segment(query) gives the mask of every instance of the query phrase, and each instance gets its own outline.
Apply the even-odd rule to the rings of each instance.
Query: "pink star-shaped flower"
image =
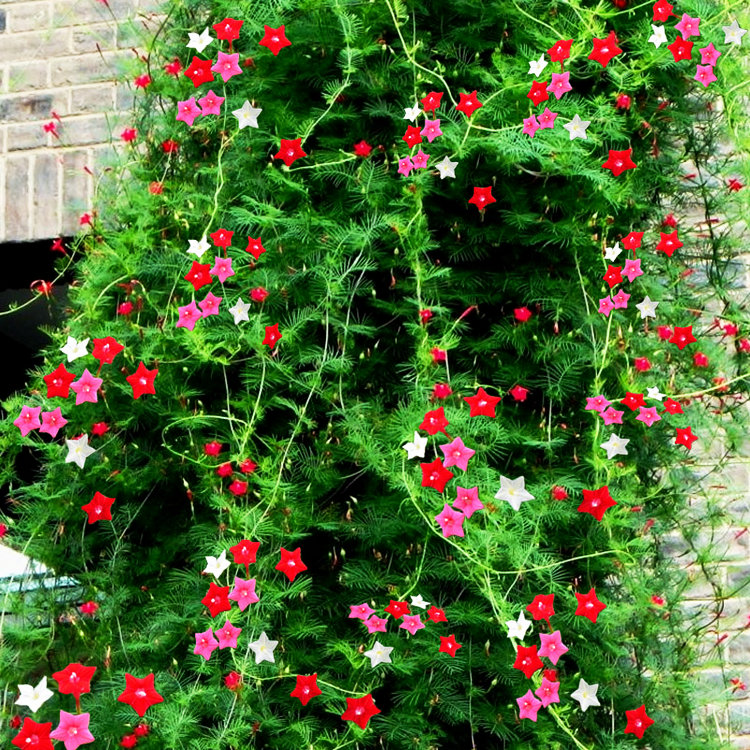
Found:
[[[63,742],[66,750],[76,750],[81,745],[93,742],[95,739],[89,730],[90,713],[73,714],[60,710],[59,724],[53,731],[49,733],[49,737]],[[34,745],[38,744],[34,741]]]
[[[176,121],[184,121],[188,126],[192,126],[195,119],[203,114],[194,97],[190,97],[188,100],[182,101],[178,101],[177,108],[178,111],[176,117]]]
[[[215,631],[215,635],[218,640],[219,648],[222,649],[226,647],[237,648],[237,639],[242,632],[241,628],[233,626],[229,620],[227,620],[220,630]]]
[[[198,100],[203,116],[212,115],[221,115],[220,109],[221,105],[225,100],[225,97],[220,97],[211,90],[207,94]]]
[[[198,303],[199,307],[201,308],[203,317],[207,317],[211,315],[217,315],[219,311],[219,306],[222,298],[215,295],[211,292],[209,292],[204,299]]]
[[[559,100],[564,93],[572,90],[572,87],[569,82],[570,72],[564,72],[566,73],[559,74],[553,73],[551,76],[551,81],[547,88],[547,91],[554,94],[558,100]]]
[[[698,49],[701,55],[701,64],[706,65],[715,66],[718,58],[722,53],[715,48],[712,42],[706,47]]]
[[[627,308],[628,301],[631,295],[626,293],[622,289],[613,297],[614,309],[623,309]]]
[[[367,603],[365,603],[358,605],[350,605],[350,613],[349,618],[359,618],[365,621],[375,612]]]
[[[558,113],[550,111],[548,107],[545,107],[545,110],[538,117],[539,128],[553,128],[555,120],[558,114]]]
[[[541,126],[537,119],[536,115],[533,114],[529,117],[523,119],[523,134],[529,135],[530,137],[534,137],[536,132]]]
[[[643,274],[641,267],[641,259],[626,259],[622,272],[622,276],[627,277],[631,284],[635,279]]]
[[[197,321],[202,317],[202,313],[197,308],[195,301],[192,301],[189,305],[178,307],[179,317],[176,327],[184,327],[192,331],[194,328]]]
[[[97,394],[98,390],[102,384],[103,380],[94,376],[86,368],[78,381],[72,382],[70,387],[76,394],[76,406],[86,402],[97,403],[98,399]]]
[[[371,634],[377,632],[386,632],[387,623],[386,619],[377,617],[376,615],[372,615],[371,617],[364,621],[369,633]]]
[[[439,446],[445,457],[444,466],[447,468],[455,465],[465,472],[468,468],[468,461],[475,453],[475,451],[465,446],[461,438],[457,436],[451,443]]]
[[[434,120],[426,120],[423,128],[420,133],[425,136],[430,144],[437,136],[444,135],[440,128],[440,122],[439,118]]]
[[[657,411],[657,406],[649,407],[639,406],[639,415],[635,418],[637,421],[641,421],[650,427],[654,422],[662,420]]]
[[[540,633],[541,646],[538,651],[538,656],[549,658],[553,665],[556,665],[560,657],[569,650],[561,641],[561,632],[558,630],[550,634]]]
[[[529,719],[536,722],[538,710],[542,707],[542,702],[535,697],[530,689],[529,689],[525,695],[516,699],[519,709],[519,713],[520,719]]]
[[[48,412],[42,412],[41,417],[42,424],[40,428],[40,432],[50,434],[50,436],[54,438],[62,427],[69,422],[61,415],[61,408],[57,407],[54,411]]]
[[[243,611],[252,603],[260,601],[255,591],[256,579],[245,580],[235,576],[234,583],[234,587],[228,596],[229,599],[238,602],[240,611]]]
[[[439,514],[435,516],[435,519],[441,527],[444,537],[449,537],[453,535],[464,537],[463,522],[465,517],[463,513],[453,510],[446,502],[443,509]]]
[[[453,503],[453,507],[461,511],[466,518],[470,518],[473,513],[484,508],[484,506],[478,497],[478,486],[468,489],[457,486],[457,498]]]
[[[236,274],[235,273],[232,267],[232,258],[227,258],[215,257],[215,265],[209,270],[209,274],[217,277],[222,284],[226,281],[226,279]]]
[[[700,18],[693,18],[686,14],[683,14],[681,21],[674,26],[680,33],[683,39],[686,39],[691,36],[700,36],[699,28]]]
[[[422,629],[426,626],[421,622],[420,615],[416,614],[417,615],[403,615],[402,622],[399,627],[407,630],[411,635],[415,635],[418,629]]]
[[[587,397],[587,402],[585,410],[594,410],[598,412],[602,412],[611,402],[606,399],[603,395],[601,395],[594,397]]]
[[[604,420],[605,425],[616,424],[622,424],[622,416],[624,415],[624,411],[618,411],[611,407],[600,413]]]
[[[431,156],[423,152],[421,148],[420,148],[417,154],[411,157],[412,158],[412,162],[415,168],[427,168],[427,162],[430,157]]]
[[[231,77],[243,73],[238,63],[239,57],[239,53],[229,54],[219,51],[217,62],[211,68],[211,70],[220,74],[225,84]]]
[[[559,687],[561,683],[549,680],[543,676],[541,686],[535,691],[535,695],[541,700],[542,706],[546,708],[552,703],[559,703]]]
[[[408,176],[414,167],[413,163],[409,157],[405,157],[398,160],[399,166],[398,173],[403,175]]]
[[[711,83],[717,80],[717,79],[714,73],[714,68],[710,65],[696,65],[697,71],[694,79],[701,83],[706,87]]]
[[[14,425],[18,427],[24,437],[32,430],[40,428],[41,425],[40,418],[41,407],[31,407],[24,405],[20,414],[14,422]]]
[[[194,649],[194,654],[203,656],[205,660],[209,660],[211,655],[215,649],[219,647],[219,643],[214,637],[213,632],[210,626],[207,631],[195,634],[196,645]]]
[[[608,296],[599,300],[599,312],[605,314],[603,315],[608,316],[615,306],[610,296]]]

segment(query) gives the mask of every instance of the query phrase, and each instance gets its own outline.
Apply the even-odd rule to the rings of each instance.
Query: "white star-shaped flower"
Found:
[[[421,595],[413,596],[412,594],[411,599],[411,605],[417,607],[425,609],[430,603],[430,602],[424,600]]]
[[[404,111],[405,113],[403,118],[413,122],[417,119],[421,112],[418,103],[416,105],[410,108],[405,108]]]
[[[89,435],[85,434],[75,440],[65,440],[69,452],[64,463],[74,462],[83,470],[87,458],[97,451],[88,445]]]
[[[648,295],[639,303],[635,307],[640,310],[641,319],[648,317],[656,318],[656,308],[660,302],[653,302]]]
[[[740,45],[742,38],[748,31],[739,27],[737,20],[735,18],[730,26],[721,26],[725,34],[725,44],[731,43]]]
[[[541,74],[543,70],[547,67],[548,63],[545,59],[544,54],[541,54],[538,60],[529,61],[529,75],[537,76]]]
[[[616,455],[629,455],[626,446],[630,441],[629,439],[624,439],[613,433],[608,440],[599,445],[607,452],[607,458],[611,459]]]
[[[194,48],[199,54],[202,53],[205,48],[214,41],[214,38],[210,36],[208,28],[207,26],[200,35],[195,33],[189,32],[189,41],[186,46],[188,48]]]
[[[448,156],[445,156],[442,161],[435,164],[435,167],[439,170],[441,178],[450,177],[455,178],[455,168],[459,163],[451,161]]]
[[[257,118],[263,110],[259,108],[254,108],[247,99],[241,108],[233,111],[232,114],[237,117],[240,130],[248,126],[258,128]]]
[[[47,688],[47,678],[45,675],[35,687],[27,684],[19,685],[20,696],[15,702],[16,705],[27,706],[33,714],[48,700],[52,697],[53,692]]]
[[[424,458],[427,442],[427,438],[419,435],[419,433],[415,430],[413,442],[408,442],[403,445],[402,448],[407,451],[408,459],[412,459],[416,457]]]
[[[578,701],[581,707],[581,710],[585,712],[590,706],[601,706],[596,696],[598,688],[598,684],[589,685],[581,677],[579,681],[579,686],[577,690],[571,694],[571,697]]]
[[[535,498],[525,488],[525,478],[521,476],[513,480],[501,475],[501,486],[495,496],[495,499],[508,501],[515,511],[519,510],[522,502],[530,500]]]
[[[647,389],[647,394],[648,392],[647,398],[653,399],[657,400],[662,401],[665,394],[661,393],[658,389],[658,387],[651,387]]]
[[[226,550],[223,550],[218,558],[211,556],[206,556],[207,566],[202,572],[208,574],[212,574],[218,579],[229,566],[230,564],[226,556]]]
[[[248,313],[250,309],[250,305],[246,303],[239,297],[237,301],[232,307],[228,308],[230,313],[234,316],[234,322],[237,326],[242,321],[249,321]]]
[[[79,342],[75,338],[68,336],[66,344],[59,350],[66,355],[69,363],[88,354],[87,347],[90,340],[89,337]]]
[[[576,113],[571,121],[562,126],[570,133],[570,140],[577,138],[587,139],[587,135],[586,131],[589,126],[591,121],[587,121],[581,120],[580,116]]]
[[[665,30],[664,26],[651,24],[653,34],[649,37],[648,41],[654,44],[655,47],[658,48],[663,44],[667,44],[667,39]]]
[[[378,664],[385,663],[392,663],[390,656],[393,647],[388,647],[384,646],[378,641],[376,641],[372,649],[363,653],[371,660],[371,667],[375,668]]]
[[[605,248],[605,258],[609,261],[613,262],[622,253],[622,249],[617,241],[614,246]]]
[[[189,248],[187,252],[194,255],[200,259],[206,251],[210,249],[211,245],[208,243],[205,233],[200,240],[189,239]]]
[[[525,636],[531,624],[531,621],[527,619],[522,611],[519,615],[518,620],[510,620],[505,623],[508,628],[508,638],[515,638],[522,640]]]
[[[249,644],[249,648],[251,648],[255,654],[255,663],[258,664],[263,661],[268,661],[275,664],[274,651],[279,641],[269,640],[265,632],[262,632],[258,640]]]

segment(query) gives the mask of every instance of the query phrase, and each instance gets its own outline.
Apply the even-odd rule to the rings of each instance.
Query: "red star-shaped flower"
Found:
[[[666,398],[664,402],[665,411],[670,414],[680,414],[684,413],[682,406],[678,402],[670,398]]]
[[[678,230],[673,231],[675,232],[667,233],[660,232],[660,241],[656,246],[656,250],[665,252],[670,258],[676,249],[683,247],[683,243],[678,239]]]
[[[248,565],[256,562],[256,556],[260,543],[247,540],[242,540],[228,549],[232,553],[235,564]]]
[[[699,438],[693,434],[690,425],[686,428],[676,428],[677,436],[675,442],[676,445],[684,445],[689,450],[690,450],[694,441]]]
[[[691,59],[692,54],[693,42],[691,41],[685,40],[679,35],[672,44],[668,45],[668,49],[672,52],[675,61],[687,60]]]
[[[368,156],[372,150],[372,146],[371,146],[364,140],[362,140],[354,145],[354,153],[359,156]]]
[[[434,113],[435,109],[439,107],[443,93],[434,92],[430,92],[427,96],[421,99],[422,107],[425,113],[432,111]]]
[[[136,399],[145,394],[151,394],[155,395],[154,382],[155,378],[158,374],[158,369],[149,370],[145,368],[144,364],[141,360],[135,373],[125,378],[131,386],[133,391],[133,398]]]
[[[481,416],[487,416],[492,418],[496,418],[495,410],[497,403],[501,401],[501,397],[492,396],[486,393],[484,389],[480,386],[476,395],[469,397],[464,397],[464,399],[470,406],[470,417]]]
[[[215,30],[218,39],[223,40],[232,41],[239,38],[239,33],[244,21],[230,18],[226,18],[211,27]]]
[[[214,81],[214,72],[210,69],[214,64],[212,60],[202,60],[194,55],[191,65],[184,71],[184,75],[191,79],[195,88],[206,82]]]
[[[427,463],[420,463],[422,474],[422,486],[434,488],[439,492],[443,493],[446,483],[454,476],[452,472],[444,467],[440,458],[436,458],[433,462]]]
[[[209,235],[213,243],[217,247],[226,248],[231,246],[232,239],[234,231],[227,230],[222,228],[220,228]]]
[[[231,607],[229,599],[230,586],[223,587],[211,582],[207,593],[201,601],[209,610],[213,619],[222,612],[229,611]]]
[[[287,46],[291,46],[291,42],[285,37],[285,26],[283,25],[275,29],[264,24],[264,28],[265,34],[259,45],[267,47],[276,57],[280,50]]]
[[[672,14],[673,6],[666,0],[658,0],[653,7],[653,21],[666,22]]]
[[[105,496],[97,490],[90,502],[80,508],[89,515],[88,524],[90,525],[100,520],[112,520],[111,511],[111,507],[116,498],[110,498]]]
[[[396,619],[400,619],[403,615],[411,613],[407,602],[403,602],[391,600],[388,606],[383,610],[392,615]]]
[[[256,238],[248,237],[248,245],[245,252],[251,253],[256,260],[258,260],[261,254],[266,252],[260,237]]]
[[[633,411],[637,410],[640,406],[646,406],[644,398],[642,393],[634,393],[626,392],[626,397],[619,402],[632,410]]]
[[[59,692],[63,694],[73,694],[78,700],[82,693],[90,693],[90,681],[96,671],[97,667],[91,667],[85,666],[79,663],[71,663],[63,670],[53,673],[52,676],[57,682]]]
[[[461,93],[459,94],[460,98],[460,102],[456,105],[456,109],[465,113],[469,117],[477,109],[483,106],[483,104],[477,100],[477,92],[475,89],[471,94]]]
[[[623,172],[627,170],[636,168],[637,165],[631,160],[632,148],[624,150],[609,150],[609,155],[607,161],[601,166],[606,169],[610,169],[614,176],[618,176]]]
[[[25,716],[21,730],[11,742],[15,746],[24,750],[53,750],[53,745],[49,736],[52,726],[52,722],[40,723],[36,722]]]
[[[525,401],[528,394],[529,390],[519,385],[515,385],[509,392],[512,397],[517,401]]]
[[[622,238],[622,242],[625,249],[631,250],[637,249],[641,247],[641,243],[644,232],[637,232],[631,231],[629,234]]]
[[[623,52],[617,45],[617,39],[614,31],[610,31],[608,35],[605,39],[593,38],[593,51],[587,58],[598,62],[605,68],[613,57]]]
[[[574,592],[578,602],[577,608],[574,614],[578,616],[582,616],[590,619],[592,623],[596,623],[599,613],[608,606],[596,598],[595,588],[592,587],[587,595]]]
[[[126,684],[126,689],[118,696],[117,700],[131,706],[141,718],[143,717],[146,711],[150,706],[163,702],[163,697],[155,690],[154,683],[154,674],[152,673],[143,678],[137,678],[128,673],[125,674]]]
[[[365,729],[370,719],[375,715],[381,712],[375,705],[371,695],[369,693],[361,698],[346,698],[347,704],[347,709],[341,716],[342,719],[352,721],[358,725],[361,729]]]
[[[670,343],[675,343],[681,351],[688,344],[696,342],[696,340],[692,333],[692,326],[682,327],[675,326],[672,336],[669,340]]]
[[[198,291],[202,286],[212,283],[212,278],[209,272],[211,267],[211,264],[201,264],[196,261],[193,261],[191,268],[183,278],[194,286],[195,291]]]
[[[69,372],[61,362],[54,371],[42,378],[47,386],[47,398],[59,397],[68,398],[71,382],[76,379],[76,375]]]
[[[621,273],[622,267],[618,267],[609,265],[607,271],[603,277],[603,281],[604,279],[612,289],[616,284],[623,282]]]
[[[322,693],[317,684],[317,673],[307,676],[298,675],[295,688],[290,694],[291,697],[296,697],[301,701],[302,705],[306,705],[314,697]]]
[[[462,647],[462,645],[456,642],[454,634],[452,634],[447,637],[440,636],[441,643],[439,648],[439,652],[443,652],[448,654],[454,658],[458,649]]]
[[[584,501],[580,504],[577,510],[581,512],[589,513],[596,518],[597,521],[601,521],[606,510],[618,504],[611,498],[609,491],[608,486],[604,486],[596,490],[583,490]]]
[[[554,594],[548,595],[537,595],[533,600],[526,608],[532,615],[534,620],[546,619],[549,624],[549,618],[555,614],[553,604],[554,598]]]
[[[537,646],[535,645],[528,647],[517,645],[517,656],[515,661],[513,667],[523,672],[529,680],[536,672],[544,667],[543,663],[537,653]]]
[[[91,355],[96,359],[100,361],[101,365],[112,363],[116,355],[124,349],[124,345],[119,344],[112,336],[98,339],[93,339],[94,347]]]
[[[274,159],[282,159],[288,168],[298,158],[306,157],[308,155],[301,149],[301,138],[291,140],[281,139],[280,151],[274,155]]]
[[[417,126],[408,126],[406,132],[402,138],[402,140],[406,142],[409,147],[412,147],[422,142],[421,128]]]
[[[437,409],[426,412],[423,420],[418,429],[424,430],[430,435],[434,435],[439,432],[443,432],[449,438],[445,428],[449,423],[444,414],[444,407],[441,406]]]
[[[447,619],[443,610],[433,605],[428,609],[426,613],[429,620],[436,623],[441,622],[447,622]]]
[[[549,95],[547,91],[548,82],[544,81],[545,82],[534,81],[528,94],[527,93],[527,98],[531,99],[535,107],[538,106],[540,103],[549,99]]]
[[[291,552],[282,547],[280,550],[281,558],[280,562],[274,568],[284,573],[292,583],[298,574],[308,569],[301,559],[301,548],[299,547]]]
[[[562,62],[570,57],[570,50],[573,40],[560,40],[547,50],[547,54],[552,62]]]
[[[467,201],[471,204],[475,204],[480,211],[490,204],[496,202],[496,200],[491,193],[491,186],[482,188],[478,187],[473,188],[474,192],[472,198]]]
[[[645,731],[655,721],[646,714],[645,707],[645,703],[637,709],[626,711],[627,723],[624,733],[633,733],[637,738],[641,739]]]
[[[274,325],[265,327],[265,336],[261,344],[268,345],[272,350],[276,343],[276,342],[282,338],[282,335],[279,331],[278,327],[278,323],[274,324]]]

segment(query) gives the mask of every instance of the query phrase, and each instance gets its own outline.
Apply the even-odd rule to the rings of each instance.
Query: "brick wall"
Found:
[[[93,180],[84,167],[94,172],[99,156],[110,148],[110,133],[118,139],[124,123],[118,112],[128,108],[132,89],[113,84],[124,58],[133,56],[134,25],[152,20],[159,3],[154,0],[63,0],[0,1],[0,242],[44,239],[73,234],[79,228],[79,216],[90,208]],[[61,118],[55,123],[59,139],[42,127],[53,120],[52,111]]]

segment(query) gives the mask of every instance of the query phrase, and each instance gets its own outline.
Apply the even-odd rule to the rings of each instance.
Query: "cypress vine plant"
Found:
[[[665,215],[678,196],[696,195],[710,214],[740,193],[710,179],[728,168],[712,159],[720,135],[718,111],[706,120],[706,105],[734,95],[742,52],[728,9],[713,3],[657,4],[470,2],[171,2],[126,75],[136,90],[126,149],[100,193],[92,222],[72,245],[76,271],[65,327],[52,331],[43,366],[30,373],[28,391],[7,399],[3,437],[9,542],[53,570],[60,586],[7,590],[0,665],[6,695],[4,733],[20,748],[29,736],[129,747],[327,749],[353,747],[722,748],[691,677],[703,632],[679,606],[687,576],[663,551],[660,539],[687,518],[693,441],[710,442],[718,396],[735,438],[744,423],[724,389],[740,392],[745,378],[745,308],[729,292],[734,245],[728,234],[695,232]],[[40,461],[34,480],[19,484],[13,460],[31,449]],[[721,324],[713,328],[693,314],[720,303]],[[700,63],[696,41],[722,53],[713,65]],[[690,157],[702,175],[687,181],[681,166]]]

